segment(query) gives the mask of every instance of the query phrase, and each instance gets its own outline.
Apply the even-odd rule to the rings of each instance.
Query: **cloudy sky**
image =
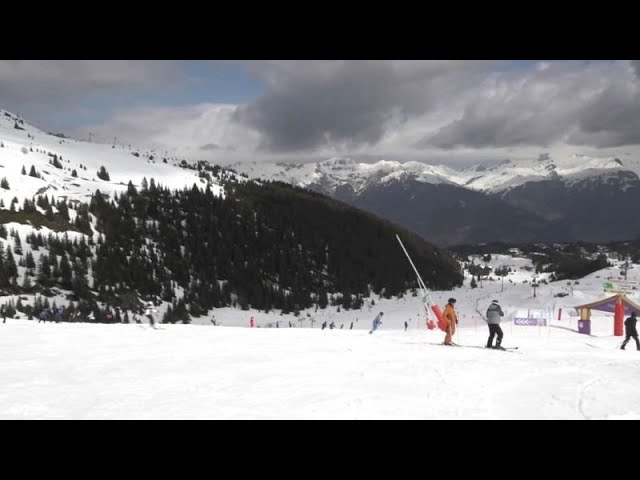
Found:
[[[316,160],[340,155],[364,159],[414,160],[455,165],[508,158],[537,157],[542,151],[556,154],[621,155],[640,154],[640,61],[185,61],[76,61],[0,61],[0,107],[18,114],[41,129],[86,139],[89,131],[96,139],[165,150],[194,158],[216,160]]]

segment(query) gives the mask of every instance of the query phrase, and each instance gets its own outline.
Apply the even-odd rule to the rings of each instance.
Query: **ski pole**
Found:
[[[403,250],[415,272],[417,276],[419,285],[421,289],[422,291],[423,289],[423,295],[428,295],[428,292],[424,283],[418,271],[410,257],[399,236],[396,233],[396,238],[397,238]]]

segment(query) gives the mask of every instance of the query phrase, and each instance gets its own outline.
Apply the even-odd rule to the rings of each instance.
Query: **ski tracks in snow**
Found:
[[[592,418],[586,414],[584,410],[584,402],[587,390],[590,386],[597,382],[601,380],[602,376],[597,376],[590,379],[578,386],[576,407],[576,411],[583,417],[583,419],[589,420]]]

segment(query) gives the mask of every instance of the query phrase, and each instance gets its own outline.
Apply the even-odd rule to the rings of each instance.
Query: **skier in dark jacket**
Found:
[[[486,347],[487,348],[492,348],[503,350],[505,349],[501,345],[503,333],[500,327],[500,321],[504,314],[497,300],[493,300],[487,311],[487,321],[490,333]],[[493,347],[493,337],[497,334],[496,346]]]
[[[630,317],[625,320],[625,330],[626,336],[620,348],[624,350],[631,337],[633,337],[636,343],[637,350],[640,350],[640,342],[638,338],[638,332],[637,334],[636,324],[637,320],[635,312],[632,312]]]

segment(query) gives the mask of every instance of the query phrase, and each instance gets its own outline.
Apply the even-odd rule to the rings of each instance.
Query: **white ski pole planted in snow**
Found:
[[[428,322],[433,322],[432,314],[431,309],[437,318],[438,316],[436,309],[439,310],[439,308],[433,302],[430,296],[425,284],[407,251],[399,236],[396,233],[396,237],[402,248],[408,260],[417,276],[418,284],[422,293],[422,300],[426,313]]]

